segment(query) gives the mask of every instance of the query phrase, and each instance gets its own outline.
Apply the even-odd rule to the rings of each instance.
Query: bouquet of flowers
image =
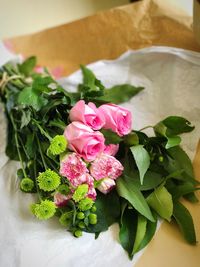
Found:
[[[0,95],[3,102],[8,123],[8,129],[6,153],[10,159],[20,161],[21,168],[16,172],[20,181],[19,188],[25,193],[37,194],[37,202],[31,204],[30,211],[38,220],[46,220],[56,216],[62,226],[69,231],[76,237],[80,237],[83,232],[94,233],[96,239],[101,232],[107,230],[114,222],[119,224],[119,240],[123,248],[127,251],[130,258],[149,243],[155,233],[158,219],[162,218],[168,221],[175,220],[187,242],[191,244],[196,244],[195,231],[192,218],[189,212],[179,200],[183,197],[192,203],[198,201],[195,195],[199,183],[194,177],[192,165],[188,156],[180,146],[181,140],[180,134],[190,132],[194,129],[190,122],[184,118],[177,116],[170,116],[155,124],[139,130],[132,130],[132,116],[129,110],[119,106],[145,88],[125,84],[117,85],[111,88],[105,88],[101,81],[96,78],[93,72],[82,65],[83,82],[75,93],[64,90],[45,68],[36,69],[36,57],[31,57],[20,64],[8,63],[0,68]],[[155,135],[149,136],[144,132],[146,128],[152,128]]]

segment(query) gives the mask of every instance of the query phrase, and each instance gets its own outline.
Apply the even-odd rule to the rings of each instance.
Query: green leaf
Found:
[[[49,85],[53,83],[56,84],[55,80],[52,77],[48,76],[46,77],[38,77],[34,79],[32,86],[33,90],[39,93],[46,92],[50,92],[53,90],[47,86],[49,86]]]
[[[30,57],[23,62],[22,64],[18,65],[18,67],[21,73],[22,73],[26,76],[29,76],[32,72],[37,63],[37,60],[35,56],[31,56],[33,57]]]
[[[171,116],[169,117],[168,117],[162,121],[163,123],[167,128],[167,135],[179,135],[179,134],[193,131],[195,127],[193,126],[191,126],[191,122],[182,117],[176,116]]]
[[[133,250],[133,254],[135,254],[138,250],[141,244],[141,243],[145,236],[147,225],[147,219],[144,217],[140,215],[138,215],[137,229],[134,245]]]
[[[33,107],[36,111],[38,111],[44,106],[47,104],[48,100],[44,98],[33,90],[32,87],[25,87],[20,93],[18,97],[18,104],[21,105],[29,106]]]
[[[183,169],[186,174],[192,177],[194,177],[193,167],[192,163],[190,159],[183,149],[179,146],[175,146],[177,147],[170,148],[168,151],[169,155],[178,163],[181,169]]]
[[[186,241],[191,244],[196,244],[196,236],[194,227],[193,220],[191,216],[189,211],[179,202],[174,202],[174,205],[173,216],[175,219]]]
[[[140,191],[145,191],[149,190],[154,189],[160,185],[164,180],[165,178],[160,174],[155,172],[149,171],[148,170],[144,176],[143,183],[141,186],[140,179],[138,171],[135,171],[135,170],[130,173],[129,174],[129,175],[132,179],[132,181],[130,182],[134,183],[135,187],[136,185]]]
[[[140,178],[141,184],[143,184],[143,180],[144,176],[148,169],[150,164],[150,157],[148,153],[144,147],[142,146],[144,145],[138,145],[130,147],[130,149],[132,153],[134,158],[140,174]]]
[[[180,144],[181,142],[181,138],[178,136],[169,136],[171,137],[167,137],[167,142],[165,146],[166,149],[168,149],[172,147],[174,147]]]
[[[90,89],[94,90],[96,89],[95,84],[96,77],[95,76],[93,72],[89,69],[83,65],[80,66],[82,71],[83,77],[83,84],[88,86]]]
[[[31,111],[29,110],[24,111],[26,110],[22,110],[21,124],[20,129],[21,129],[28,125],[31,119]]]
[[[153,208],[160,216],[161,217],[169,221],[171,220],[171,218],[173,211],[173,206],[172,197],[171,195],[164,186],[161,186],[156,189],[148,196],[147,201],[151,208]]]
[[[117,134],[110,130],[102,129],[101,131],[105,138],[105,141],[106,145],[111,144],[119,144],[122,140],[122,138],[117,135]]]
[[[183,133],[190,132],[194,129],[194,128],[189,121],[184,118],[176,116],[170,116],[165,119],[154,126],[154,130],[157,135],[166,137],[167,141],[165,148],[168,149],[175,146],[179,145],[181,141],[181,139],[178,135]]]
[[[173,199],[177,199],[177,200],[181,197],[185,195],[189,194],[197,190],[198,190],[192,183],[186,182],[180,185],[176,185],[171,189],[169,190],[173,198]]]
[[[143,195],[140,191],[137,186],[136,187],[132,181],[132,178],[127,176],[123,176],[123,177],[118,178],[116,182],[117,184],[117,190],[119,195],[129,201],[134,208],[141,214],[151,221],[154,221],[154,219],[150,209]]]
[[[136,252],[140,251],[142,249],[150,242],[154,235],[156,231],[157,225],[157,218],[155,213],[153,213],[154,217],[155,218],[156,218],[155,222],[147,221],[146,230],[145,235],[138,248]]]
[[[125,102],[126,102],[132,98],[134,96],[144,89],[144,87],[136,87],[132,85],[128,84],[120,84],[122,85],[117,85],[109,89],[106,89],[104,92],[104,96],[102,96],[98,99],[113,103],[118,104]]]
[[[120,208],[119,197],[114,189],[109,194],[105,195],[101,193],[98,192],[97,198],[95,202],[95,205],[97,209],[96,213],[97,215],[97,224],[95,225],[90,225],[87,230],[87,232],[95,233],[96,232],[101,232],[107,230],[109,226],[116,222],[120,215]]]
[[[136,217],[137,216],[133,210],[129,209],[125,209],[125,210],[122,216],[119,234],[119,239],[122,246],[128,253],[130,259],[132,259],[133,255],[132,254],[134,243],[137,225],[136,222],[137,222]]]

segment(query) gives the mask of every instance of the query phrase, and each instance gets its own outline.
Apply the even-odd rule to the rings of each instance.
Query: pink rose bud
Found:
[[[104,146],[105,139],[102,133],[98,132],[99,131],[94,131],[89,127],[79,122],[72,122],[72,123],[68,125],[65,129],[64,134],[68,142],[68,148],[74,151],[81,157],[85,160],[87,161],[91,161],[95,159],[104,149],[105,144]]]
[[[68,196],[62,194],[58,192],[57,191],[54,195],[54,202],[57,207],[61,207],[66,205],[69,199],[71,199],[72,195],[71,194],[67,195]]]
[[[112,104],[107,104],[100,106],[99,109],[104,115],[105,119],[105,125],[102,127],[106,129],[111,129],[112,131],[116,133],[120,136],[126,135],[131,131],[131,127],[132,121],[131,112],[128,110],[119,106]]]
[[[85,101],[81,100],[80,99],[70,111],[69,116],[71,121],[77,121],[81,122],[86,125],[90,127],[94,130],[98,130],[102,128],[105,123],[104,115],[102,113],[98,108],[96,108],[95,104],[90,102],[87,106],[85,103]]]
[[[115,181],[113,179],[107,178],[106,179],[105,178],[97,188],[98,190],[104,194],[106,194],[112,190],[115,186]]]
[[[119,144],[108,144],[110,145],[106,145],[104,149],[104,154],[109,154],[107,155],[115,156],[119,149]]]
[[[115,158],[112,156],[105,154],[102,153],[96,160],[91,163],[90,172],[93,177],[97,180],[103,179],[104,178],[108,178],[115,179],[119,177],[122,174],[123,168],[122,164]]]
[[[87,168],[86,164],[80,157],[80,156],[75,153],[68,153],[62,160],[60,166],[60,174],[68,179],[72,185],[76,187],[77,186],[85,182],[86,178],[85,177],[84,175],[89,172]],[[84,177],[82,177],[83,175]]]

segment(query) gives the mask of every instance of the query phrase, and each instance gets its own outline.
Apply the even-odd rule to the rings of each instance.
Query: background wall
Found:
[[[47,28],[55,26],[75,20],[95,13],[99,11],[122,5],[128,4],[130,0],[0,0],[0,39],[24,34],[31,33]],[[173,4],[186,10],[190,14],[192,14],[192,0],[161,0],[164,1],[168,1]]]

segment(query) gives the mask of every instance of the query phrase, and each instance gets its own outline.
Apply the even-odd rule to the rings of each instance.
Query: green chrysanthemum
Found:
[[[88,191],[88,185],[86,184],[81,184],[83,185],[79,185],[76,189],[72,197],[75,202],[78,202],[84,198]]]
[[[94,201],[92,199],[88,198],[85,198],[83,199],[79,202],[78,207],[81,211],[85,211],[91,209],[92,205],[93,207]]]
[[[33,215],[35,215],[35,208],[36,208],[38,204],[34,203],[33,202],[30,206],[30,210]]]
[[[71,220],[73,213],[71,212],[67,212],[63,213],[59,219],[60,224],[64,226],[68,226],[71,222]]]
[[[20,183],[20,187],[22,191],[26,192],[30,192],[34,187],[34,183],[32,179],[28,178],[23,178]]]
[[[40,173],[40,174],[37,179],[38,183],[40,189],[44,191],[52,191],[56,189],[60,184],[61,180],[59,175],[53,171],[49,169],[44,172]]]
[[[54,216],[54,215],[56,211],[56,207],[54,203],[55,202],[53,202],[49,200],[44,200],[43,202],[42,200],[40,204],[34,204],[36,205],[32,207],[32,211],[33,209],[34,214],[38,219],[42,220],[46,220]]]
[[[66,138],[62,135],[56,135],[51,141],[50,145],[48,149],[48,153],[49,153],[53,155],[58,155],[64,152],[65,151],[67,146],[67,142]]]
[[[60,185],[57,189],[58,192],[64,195],[68,195],[70,191],[69,186],[65,184],[61,184],[63,185]]]

